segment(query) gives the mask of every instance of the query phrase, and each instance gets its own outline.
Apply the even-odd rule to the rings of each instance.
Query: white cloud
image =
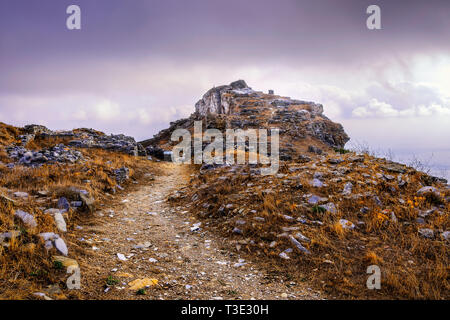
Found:
[[[400,112],[392,107],[389,103],[381,102],[374,98],[372,98],[368,103],[367,107],[359,107],[353,110],[352,115],[359,117],[371,117],[375,116],[380,117],[394,117],[398,116]]]
[[[391,105],[385,102],[381,102],[374,98],[372,98],[369,102],[367,106],[355,108],[352,112],[352,116],[356,118],[381,118],[404,117],[420,117],[441,116],[445,116],[450,115],[450,107],[434,104],[427,106],[423,105],[415,106],[405,109],[396,109]]]
[[[358,100],[363,100],[368,101],[352,109],[351,116],[357,118],[381,118],[400,117],[404,118],[409,117],[424,117],[450,115],[450,100],[435,86],[431,84],[401,82],[399,83],[387,83],[371,85],[361,96]]]

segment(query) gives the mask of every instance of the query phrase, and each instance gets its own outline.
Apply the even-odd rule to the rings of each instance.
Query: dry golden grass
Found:
[[[152,171],[152,163],[144,159],[97,149],[93,150],[85,149],[80,149],[86,161],[73,164],[61,164],[45,165],[39,168],[31,168],[19,166],[9,169],[0,165],[0,233],[16,230],[21,232],[20,236],[12,238],[7,247],[0,246],[0,299],[22,299],[33,298],[32,293],[37,291],[49,284],[58,282],[62,275],[64,279],[64,270],[56,270],[49,257],[57,252],[46,252],[43,243],[38,234],[42,232],[53,232],[58,233],[52,217],[44,213],[40,208],[54,208],[58,199],[64,195],[69,201],[79,200],[77,194],[72,191],[73,187],[89,191],[95,198],[97,203],[103,203],[108,201],[105,192],[111,192],[116,185],[113,170],[126,166],[130,169],[130,180],[121,186],[131,188],[131,181],[137,181],[143,178],[144,174]],[[33,230],[27,229],[21,222],[14,218],[13,213],[18,209],[34,214],[39,226]],[[19,130],[9,126],[0,125],[0,134],[1,144],[8,144],[16,140]],[[76,211],[71,209],[66,216],[66,221],[70,231],[77,221],[88,217],[84,209]],[[66,142],[60,139],[34,141],[26,147],[38,149]],[[31,195],[27,200],[12,199],[11,193],[15,191],[25,191]],[[47,191],[47,196],[38,196],[38,191]],[[6,157],[0,145],[1,155]]]
[[[0,122],[0,145],[8,145],[12,143],[17,142],[17,137],[22,134],[23,134],[23,130],[19,128],[9,125]]]
[[[450,299],[449,266],[449,244],[440,238],[426,239],[418,235],[418,228],[428,228],[445,231],[450,229],[449,202],[428,217],[425,225],[417,225],[418,210],[427,210],[444,203],[441,199],[450,195],[449,189],[440,197],[430,196],[418,197],[416,193],[425,177],[422,173],[412,170],[407,174],[409,181],[405,187],[399,188],[394,180],[390,183],[379,179],[377,186],[358,182],[368,180],[361,174],[370,174],[370,180],[379,171],[384,160],[366,156],[363,164],[368,168],[358,166],[347,161],[337,166],[353,168],[341,182],[329,182],[327,187],[317,189],[309,185],[313,172],[323,171],[328,182],[333,176],[329,174],[329,165],[325,162],[310,170],[308,163],[304,169],[291,173],[288,165],[281,165],[279,173],[284,173],[285,177],[245,175],[249,168],[243,168],[241,172],[229,173],[226,168],[215,170],[196,176],[185,199],[190,199],[196,193],[198,197],[193,206],[193,213],[210,220],[210,225],[225,236],[242,244],[240,255],[247,251],[249,257],[265,264],[268,270],[277,270],[283,272],[287,278],[310,282],[333,297],[355,299]],[[293,247],[288,238],[281,236],[287,228],[294,228],[293,234],[299,231],[312,241],[301,243],[312,253],[308,255],[295,251],[288,255],[292,258],[286,262],[277,255],[286,248]],[[337,213],[313,211],[312,206],[306,204],[303,197],[306,193],[328,197],[329,201],[336,204]],[[382,273],[382,290],[366,289],[367,267],[374,264],[379,265]],[[358,199],[346,198],[341,195],[344,183],[349,180],[353,182],[353,194],[364,195]],[[346,219],[358,225],[353,230],[342,228],[339,219]],[[247,221],[245,225],[239,225],[243,236],[232,233],[236,219]],[[378,196],[384,206],[379,207],[372,196],[363,196],[367,193]],[[365,206],[369,210],[365,215],[359,211]],[[298,223],[297,218],[307,219],[307,223]],[[294,220],[288,221],[282,215],[290,215]],[[233,208],[222,210],[228,204],[233,204]],[[322,221],[322,226],[311,222],[317,220]],[[299,182],[304,186],[299,189],[295,187]],[[265,222],[258,222],[258,218],[264,218]],[[302,166],[293,162],[291,166]],[[397,221],[391,218],[393,212]],[[406,200],[403,205],[399,198]],[[354,155],[344,155],[346,159]],[[275,240],[276,246],[270,246]],[[209,208],[202,207],[207,203]]]

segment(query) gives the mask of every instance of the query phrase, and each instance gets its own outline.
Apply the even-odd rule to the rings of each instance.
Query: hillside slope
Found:
[[[189,118],[173,122],[169,128],[160,132],[152,139],[141,142],[150,151],[158,155],[171,150],[176,142],[169,141],[174,129],[182,128],[192,131],[193,121],[202,121],[204,128],[216,128],[222,131],[229,128],[265,128],[278,127],[280,131],[280,169],[276,175],[261,176],[257,165],[202,165],[195,176],[189,189],[179,193],[174,198],[175,203],[194,204],[190,213],[209,222],[214,230],[230,240],[231,245],[266,263],[269,268],[278,265],[288,274],[301,279],[315,282],[316,286],[332,295],[347,298],[448,298],[449,286],[450,187],[444,179],[433,177],[401,164],[368,155],[351,152],[342,148],[349,139],[342,127],[323,116],[323,105],[253,91],[244,81],[240,80],[227,85],[211,88],[196,105],[195,111]],[[366,288],[367,268],[372,265],[379,265],[382,276],[382,290],[370,290]]]
[[[196,104],[195,111],[189,118],[176,121],[153,138],[139,143],[124,135],[109,135],[87,128],[56,132],[42,126],[31,125],[20,128],[0,123],[0,298],[105,299],[138,298],[208,298],[216,294],[226,298],[269,298],[424,299],[449,299],[450,188],[446,181],[404,165],[362,153],[350,152],[343,147],[349,139],[342,126],[325,117],[323,105],[255,91],[241,79],[228,85],[212,88]],[[260,164],[206,164],[177,166],[157,159],[170,160],[170,153],[177,142],[170,139],[175,129],[186,129],[193,134],[195,121],[201,121],[203,129],[280,129],[280,167],[275,175],[261,175]],[[68,290],[66,267],[77,264],[86,278],[80,290]],[[369,266],[379,267],[381,274],[381,288],[373,291],[366,286]],[[247,145],[243,151],[247,158],[251,151]],[[223,276],[233,274],[238,280]],[[204,275],[196,271],[201,265]],[[209,144],[203,140],[202,150]],[[157,247],[170,251],[166,254]]]

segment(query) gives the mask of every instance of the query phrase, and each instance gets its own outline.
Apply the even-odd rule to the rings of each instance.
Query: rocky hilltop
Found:
[[[164,151],[170,151],[174,144],[170,139],[172,132],[176,129],[180,128],[192,130],[194,121],[201,120],[205,123],[204,129],[215,128],[220,130],[231,129],[263,129],[280,128],[280,160],[296,160],[305,152],[309,150],[318,153],[327,150],[343,148],[349,138],[340,124],[333,122],[325,116],[323,106],[314,102],[302,101],[254,90],[248,86],[244,80],[238,80],[230,84],[212,88],[206,92],[202,98],[195,104],[195,111],[189,118],[176,121],[171,123],[169,128],[161,131],[151,139],[141,142],[147,149],[148,153],[162,158]]]
[[[53,131],[37,124],[19,128],[0,123],[0,297],[59,299],[70,298],[139,298],[148,284],[163,283],[155,290],[147,288],[151,298],[209,298],[219,285],[215,282],[199,277],[199,268],[206,267],[205,275],[208,279],[212,274],[232,275],[229,286],[219,294],[235,299],[235,292],[251,288],[245,298],[254,297],[252,290],[265,293],[270,285],[287,298],[294,299],[311,295],[298,295],[306,286],[332,298],[409,299],[449,299],[450,187],[446,181],[407,166],[361,152],[352,152],[343,148],[349,138],[341,126],[326,117],[322,105],[256,91],[240,80],[228,85],[212,88],[197,103],[192,116],[171,123],[169,128],[142,143],[122,134],[112,135],[84,128],[67,131]],[[203,129],[280,128],[280,167],[275,175],[262,175],[255,165],[239,164],[215,165],[179,165],[155,159],[168,159],[175,143],[170,140],[173,130],[182,128],[193,131],[194,121],[202,121]],[[65,288],[67,266],[81,267],[83,283],[82,292]],[[367,283],[369,265],[381,269],[381,289],[369,291]],[[187,281],[181,270],[189,272],[189,284],[176,286]],[[249,274],[259,274],[257,281]],[[151,267],[156,262],[158,269]]]

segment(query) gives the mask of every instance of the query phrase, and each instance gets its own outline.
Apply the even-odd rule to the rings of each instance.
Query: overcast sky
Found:
[[[32,123],[44,124],[52,129],[70,129],[76,127],[92,127],[110,133],[126,133],[140,140],[151,136],[174,120],[193,113],[195,103],[210,87],[243,79],[256,90],[274,89],[276,93],[323,104],[327,115],[333,120],[341,122],[353,140],[366,141],[375,148],[392,148],[407,153],[412,149],[449,150],[450,126],[450,1],[410,1],[320,0],[311,1],[221,0],[159,0],[43,0],[37,1],[15,0],[0,0],[0,121],[17,125]],[[66,9],[71,3],[81,7],[82,29],[69,31],[66,27]],[[366,9],[372,3],[381,7],[382,30],[368,30],[366,26]]]

